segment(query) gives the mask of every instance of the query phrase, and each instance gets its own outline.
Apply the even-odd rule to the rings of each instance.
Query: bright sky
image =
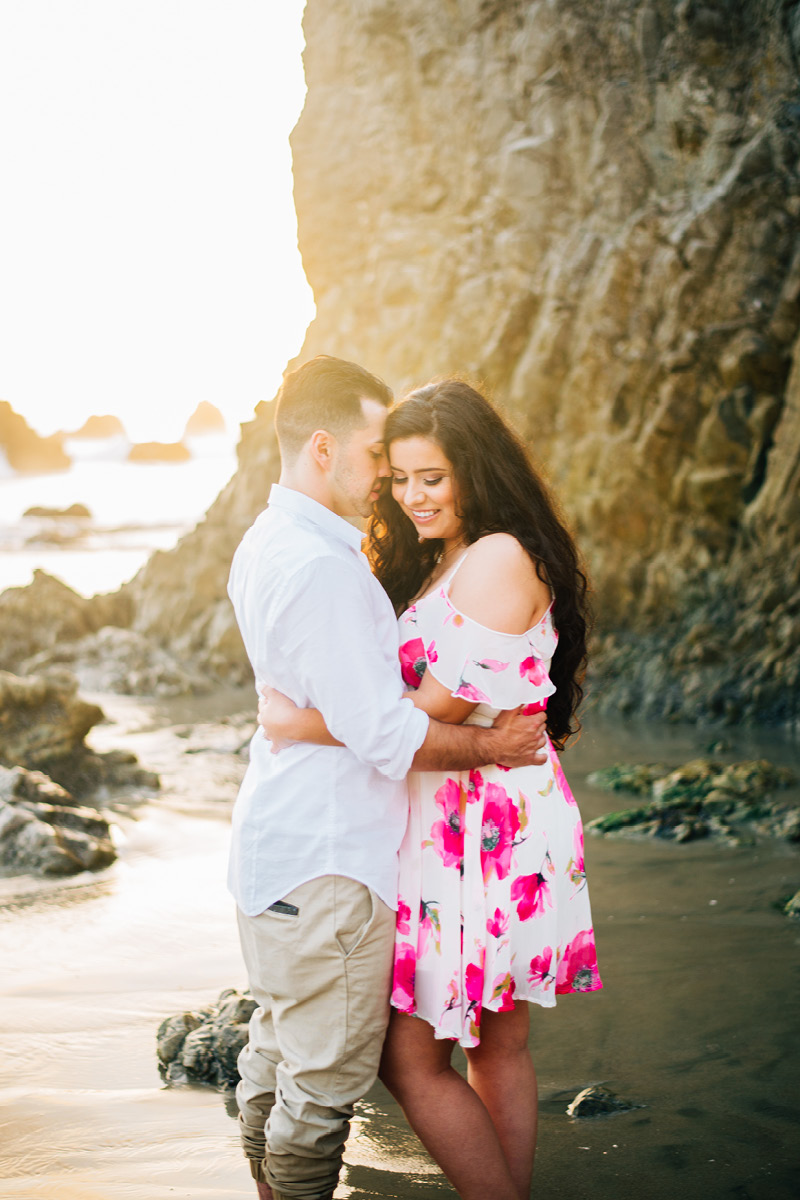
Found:
[[[297,352],[314,309],[297,250],[287,137],[303,105],[301,0],[0,0],[0,399],[8,400],[40,433],[74,429],[91,413],[118,413],[134,440],[174,440],[200,399],[220,407],[230,426],[249,418],[257,401],[273,396],[288,358]]]

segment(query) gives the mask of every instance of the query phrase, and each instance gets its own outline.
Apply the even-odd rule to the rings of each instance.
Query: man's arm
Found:
[[[417,770],[465,770],[499,761],[508,766],[516,766],[546,762],[546,754],[542,752],[546,742],[544,712],[524,717],[518,712],[501,713],[491,728],[441,722],[431,717],[425,739],[414,756],[411,766]],[[273,689],[267,689],[259,704],[259,722],[272,743],[274,752],[278,752],[294,741],[325,745],[343,745],[330,732],[321,713],[315,709],[298,708],[289,698]],[[469,710],[475,705],[465,705]]]
[[[492,727],[486,728],[475,725],[458,725],[443,723],[431,718],[425,740],[413,758],[412,768],[420,771],[451,770],[458,771],[499,762],[508,767],[545,763],[546,757],[545,713],[524,716],[517,710],[500,714]]]

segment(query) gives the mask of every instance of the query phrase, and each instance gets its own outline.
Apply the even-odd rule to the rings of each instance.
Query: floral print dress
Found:
[[[412,772],[408,777],[411,816],[400,852],[399,895],[392,1002],[399,1011],[419,1015],[433,1026],[437,1038],[455,1039],[468,1048],[479,1044],[482,1010],[507,1011],[520,999],[552,1007],[558,994],[601,989],[584,866],[582,821],[555,751],[549,743],[547,763],[511,769],[498,764],[465,772]],[[508,635],[485,628],[454,608],[447,591],[463,557],[445,581],[400,616],[400,656],[404,681],[415,689],[427,669],[455,696],[478,703],[467,721],[489,726],[499,711],[525,705],[528,711],[542,711],[555,688],[547,673],[558,640],[549,610],[535,627],[522,635]]]

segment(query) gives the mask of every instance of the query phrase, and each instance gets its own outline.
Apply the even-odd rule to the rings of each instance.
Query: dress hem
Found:
[[[482,1012],[488,1012],[510,1011],[517,1008],[517,1001],[534,1004],[547,1009],[555,1008],[557,1004],[557,996],[586,994],[603,990],[603,982],[598,980],[597,984],[591,988],[575,989],[559,992],[546,996],[531,996],[516,994],[510,1008],[504,1008],[500,1003],[495,1006],[486,1003],[482,1007]],[[390,1006],[397,1011],[423,1020],[432,1027],[436,1040],[447,1040],[458,1043],[462,1048],[475,1048],[480,1042],[480,1037],[477,1041],[454,1034],[447,1033],[439,1029],[435,1023],[418,1011],[409,1012],[400,1008],[391,1000]]]

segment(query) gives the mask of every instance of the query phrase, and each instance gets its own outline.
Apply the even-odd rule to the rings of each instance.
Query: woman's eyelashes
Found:
[[[442,482],[443,476],[441,476],[434,478],[426,478],[421,481],[424,486],[431,487],[435,486]],[[405,486],[408,481],[407,477],[394,476],[392,480],[393,485],[401,486]]]

